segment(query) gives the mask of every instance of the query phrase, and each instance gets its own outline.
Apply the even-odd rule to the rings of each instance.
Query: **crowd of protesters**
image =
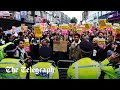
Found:
[[[33,29],[29,29],[25,32],[22,32],[10,34],[5,35],[1,27],[0,32],[0,45],[2,45],[9,42],[14,42],[16,45],[16,39],[29,39],[30,43],[30,47],[31,51],[32,52],[28,53],[33,59],[39,59],[39,48],[43,46],[46,47],[50,47],[50,50],[52,50],[52,55],[50,59],[55,61],[56,63],[59,60],[73,60],[75,61],[81,58],[80,55],[80,49],[79,45],[82,40],[86,40],[92,43],[94,47],[93,54],[91,57],[93,60],[99,61],[98,62],[103,60],[108,57],[111,52],[115,50],[116,46],[116,41],[118,42],[120,41],[120,37],[119,33],[116,37],[116,39],[115,40],[113,35],[112,37],[112,32],[108,32],[105,30],[103,31],[96,28],[91,32],[87,31],[82,33],[81,35],[76,32],[77,31],[69,30],[69,31],[68,35],[62,35],[62,33],[60,29],[58,28],[54,33],[49,30],[43,32],[43,36],[39,38],[35,37]],[[53,51],[53,41],[56,41],[63,40],[66,39],[65,41],[69,42],[68,43],[67,48],[67,52],[57,52]],[[100,46],[98,43],[101,38],[105,42],[104,46]],[[64,37],[67,36],[67,38]]]

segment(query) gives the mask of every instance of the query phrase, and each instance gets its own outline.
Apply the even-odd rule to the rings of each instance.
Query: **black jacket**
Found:
[[[94,49],[93,50],[96,50],[97,52],[96,52],[96,56],[93,56],[93,54],[92,55],[91,57],[94,60],[99,62],[99,61],[103,61],[106,58],[106,53],[105,52],[104,49],[102,49],[101,47],[98,46],[94,46]],[[94,52],[93,53],[94,53]]]

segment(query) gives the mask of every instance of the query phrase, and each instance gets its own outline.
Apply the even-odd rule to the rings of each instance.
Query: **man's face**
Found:
[[[103,36],[103,34],[101,33],[99,33],[99,37],[102,38]]]
[[[20,41],[18,46],[21,48],[24,48],[24,42],[22,41]]]
[[[75,43],[76,42],[78,42],[80,38],[76,35],[77,36],[74,36]]]
[[[98,45],[98,44],[97,40],[94,40],[93,38],[93,42],[92,42],[94,46]]]
[[[49,44],[45,41],[43,41],[42,44],[43,46],[47,46]]]

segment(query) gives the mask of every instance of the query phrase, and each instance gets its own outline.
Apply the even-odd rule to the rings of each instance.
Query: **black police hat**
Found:
[[[4,52],[8,53],[11,52],[11,53],[16,51],[17,47],[15,46],[17,45],[12,44],[8,45],[6,48],[5,46]]]
[[[82,40],[80,44],[80,49],[84,51],[85,52],[89,52],[93,51],[93,47],[92,43],[89,42],[85,40]]]
[[[39,54],[41,59],[46,60],[44,59],[49,59],[52,54],[52,49],[50,47],[46,47],[42,46],[39,50]]]

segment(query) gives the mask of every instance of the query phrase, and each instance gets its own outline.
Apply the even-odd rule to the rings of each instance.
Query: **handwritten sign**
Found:
[[[42,27],[40,26],[34,26],[34,33],[36,37],[41,37],[42,35]]]
[[[53,44],[53,51],[66,52],[67,52],[67,41],[54,41]]]

